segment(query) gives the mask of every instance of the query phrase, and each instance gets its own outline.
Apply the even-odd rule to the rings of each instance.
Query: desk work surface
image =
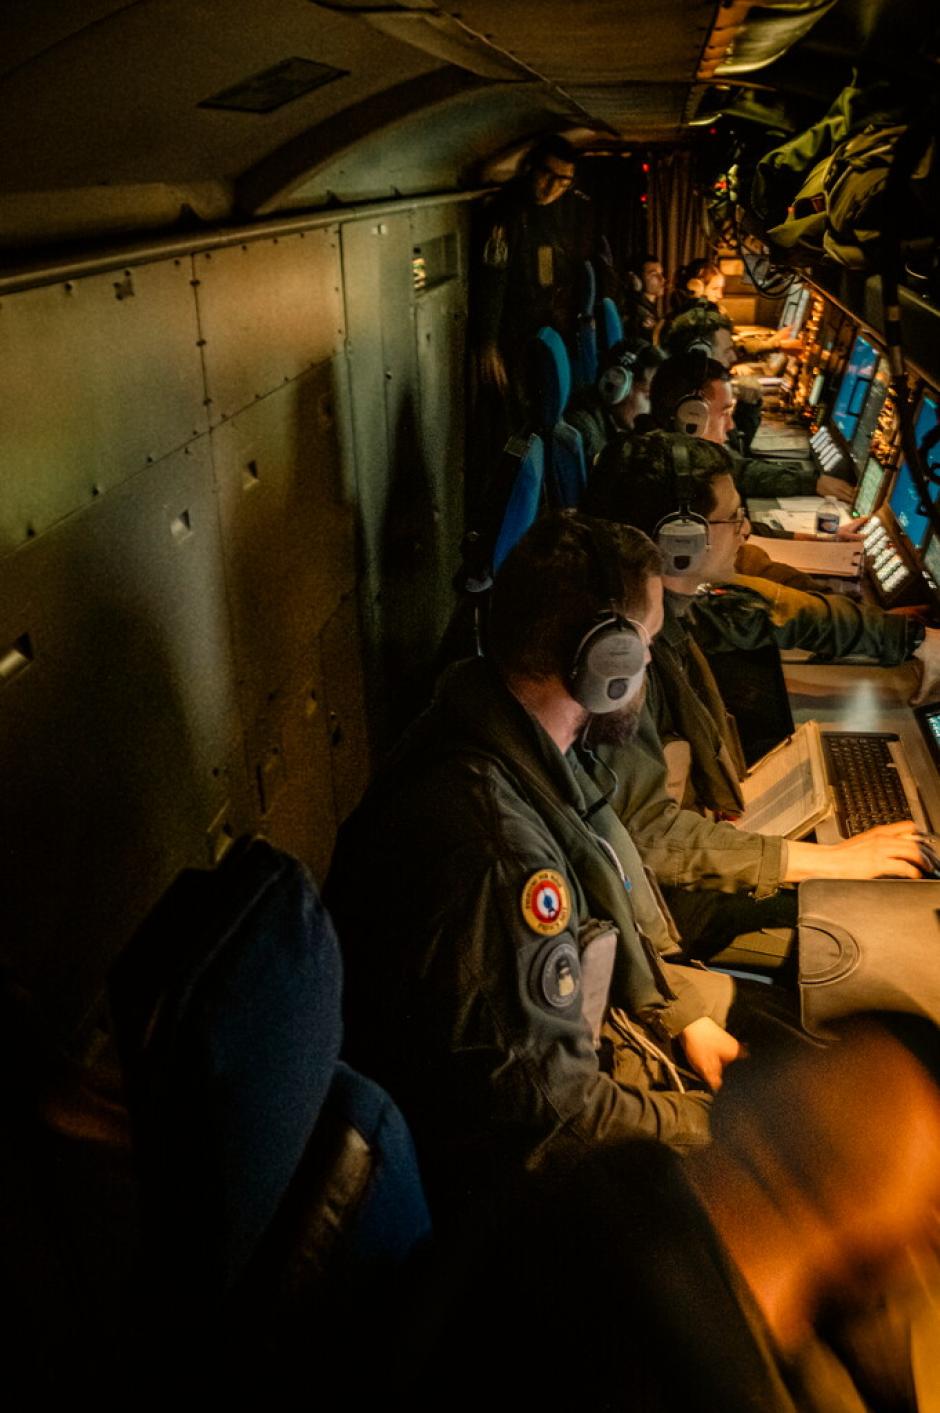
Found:
[[[803,662],[784,662],[784,673],[794,721],[816,720],[822,730],[896,733],[902,742],[926,813],[935,832],[940,832],[940,780],[908,700],[917,687],[917,668],[911,662],[895,668],[853,665],[813,665]]]

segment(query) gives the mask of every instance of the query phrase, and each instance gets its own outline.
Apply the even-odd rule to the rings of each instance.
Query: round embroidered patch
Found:
[[[541,995],[546,1003],[556,1009],[566,1008],[576,1000],[581,990],[580,962],[576,946],[568,940],[555,945],[548,954],[541,966],[539,979]]]
[[[531,875],[524,885],[521,898],[522,914],[527,925],[542,936],[555,936],[565,930],[570,918],[571,908],[568,887],[563,877],[556,870],[544,869]]]

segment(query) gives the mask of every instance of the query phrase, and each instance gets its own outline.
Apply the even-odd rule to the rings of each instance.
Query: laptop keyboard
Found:
[[[836,810],[843,836],[849,837],[877,825],[911,818],[911,810],[900,777],[891,757],[889,743],[899,739],[895,734],[824,733],[822,739],[830,784],[835,794]]]

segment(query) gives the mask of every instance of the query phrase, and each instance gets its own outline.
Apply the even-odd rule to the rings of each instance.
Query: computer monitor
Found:
[[[933,533],[922,556],[922,564],[923,568],[935,586],[940,588],[940,539]]]
[[[865,516],[870,515],[878,503],[887,474],[886,468],[874,457],[869,457],[863,473],[858,483],[852,513],[857,516]]]
[[[930,519],[922,507],[922,499],[906,460],[902,459],[889,503],[900,527],[913,547],[918,550],[923,546],[930,524]],[[925,445],[940,421],[940,404],[935,394],[928,394],[923,398],[915,423],[914,435],[918,448],[922,450],[922,460],[926,468],[940,475],[940,440],[929,446]],[[931,498],[936,504],[940,485],[932,484]]]
[[[929,519],[922,507],[922,500],[906,461],[902,461],[899,467],[897,478],[890,497],[889,504],[899,526],[913,547],[918,550],[923,542],[930,525]]]
[[[871,386],[879,358],[878,350],[863,335],[858,335],[855,340],[848,364],[843,374],[831,419],[848,443],[852,441]]]
[[[851,440],[850,451],[853,460],[859,471],[866,465],[872,438],[877,426],[891,381],[891,372],[889,362],[885,357],[880,357],[854,434]]]

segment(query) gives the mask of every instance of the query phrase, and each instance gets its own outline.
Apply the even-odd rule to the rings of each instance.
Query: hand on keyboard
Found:
[[[926,628],[924,639],[912,656],[920,671],[920,682],[917,690],[910,699],[911,706],[920,706],[940,699],[940,629]]]
[[[840,525],[835,537],[839,541],[860,541],[864,538],[860,531],[872,517],[864,516],[846,522]],[[831,538],[829,537],[817,537],[821,538]]]
[[[830,853],[838,871],[819,875],[859,879],[867,879],[883,876],[901,877],[915,879],[920,877],[924,866],[924,856],[920,846],[921,836],[912,820],[877,826],[829,848]]]

